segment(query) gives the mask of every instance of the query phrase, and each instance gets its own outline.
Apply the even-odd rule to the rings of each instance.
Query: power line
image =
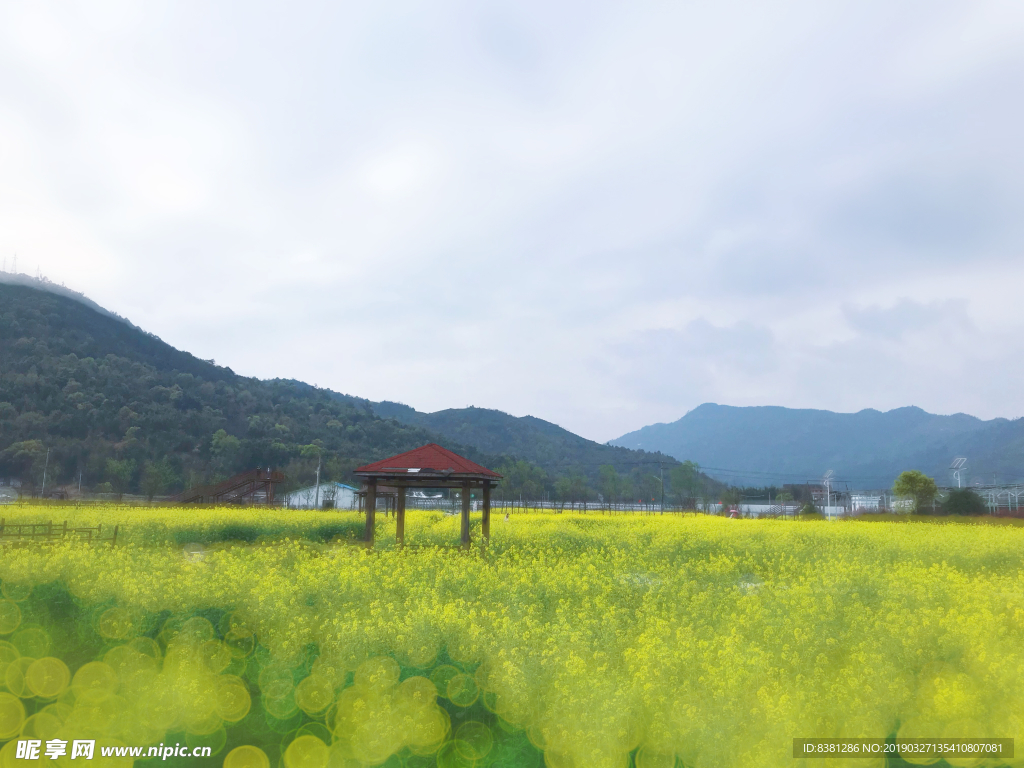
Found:
[[[812,477],[818,473],[777,472],[708,466],[697,463],[698,472],[707,473],[711,472],[735,476],[731,479],[748,478],[756,480],[782,480],[797,484],[812,483]],[[623,461],[573,461],[543,462],[543,466],[557,468],[581,468],[607,466],[620,467],[639,467],[666,464],[666,459],[658,460]],[[892,475],[846,475],[834,478],[836,482],[881,482],[887,486],[893,479]],[[537,460],[525,459],[506,453],[511,458],[536,464]],[[670,457],[668,461],[676,461],[678,466],[683,463]]]

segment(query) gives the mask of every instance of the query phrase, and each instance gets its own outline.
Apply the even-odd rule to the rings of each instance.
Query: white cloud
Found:
[[[455,1],[344,5],[310,2],[279,6],[248,3],[40,4],[0,8],[0,247],[177,345],[251,375],[295,377],[375,399],[395,399],[428,409],[474,404],[541,416],[605,440],[646,423],[674,419],[703,400],[849,409],[915,404],[935,410],[1016,416],[1024,410],[1011,381],[1024,348],[1016,299],[1023,254],[1024,150],[1017,135],[1024,107],[1017,97],[1024,77],[1024,10],[1010,2],[815,3],[682,5],[503,3],[482,6]],[[954,336],[958,363],[941,357]],[[898,353],[910,338],[916,354]]]

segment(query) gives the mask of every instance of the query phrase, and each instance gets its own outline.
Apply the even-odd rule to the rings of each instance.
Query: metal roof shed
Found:
[[[472,488],[482,488],[482,535],[485,542],[489,537],[490,509],[490,490],[501,480],[502,476],[438,445],[431,443],[401,454],[366,465],[355,470],[355,475],[361,478],[366,486],[366,541],[372,546],[374,539],[375,511],[378,484],[398,488],[396,508],[396,539],[399,544],[404,543],[405,494],[408,488],[461,488],[462,505],[461,526],[461,544],[468,547],[470,543],[470,492]]]

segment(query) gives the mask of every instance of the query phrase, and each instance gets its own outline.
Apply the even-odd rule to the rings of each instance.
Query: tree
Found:
[[[913,511],[918,514],[923,508],[933,502],[937,493],[937,487],[935,481],[918,470],[910,470],[902,472],[894,483],[893,490],[894,494],[902,498],[911,500],[913,504]]]
[[[323,441],[317,440],[312,443],[301,447],[300,454],[303,458],[314,458],[318,460],[324,455]]]
[[[813,502],[809,501],[804,503],[798,513],[801,518],[826,519],[824,514],[815,506]]]
[[[505,500],[526,502],[538,500],[543,497],[548,478],[542,469],[524,460],[504,462],[497,471],[504,477],[498,485],[496,495]]]
[[[636,488],[632,477],[627,475],[621,477],[620,484],[620,498],[631,504],[636,500]]]
[[[33,486],[39,483],[42,476],[46,454],[46,448],[41,440],[28,440],[13,443],[0,452],[0,473],[9,473],[19,478],[22,482]]]
[[[555,483],[555,495],[557,500],[560,504],[560,510],[564,511],[565,504],[570,501],[572,492],[571,483],[567,477],[559,477]]]
[[[590,490],[585,476],[579,469],[575,469],[570,472],[569,479],[569,487],[570,497],[574,506],[578,503],[582,505],[584,511],[586,511],[586,504],[590,496]]]
[[[218,429],[211,438],[211,452],[218,470],[225,474],[231,474],[242,443],[237,437],[230,435],[223,429]]]
[[[656,499],[660,497],[660,481],[658,477],[653,475],[648,471],[639,470],[635,479],[634,486],[642,504],[646,506],[654,504]]]
[[[979,495],[969,488],[963,488],[950,491],[949,495],[942,507],[945,514],[975,516],[988,514],[989,510],[985,502]]]
[[[617,502],[620,494],[622,485],[620,476],[612,465],[602,465],[599,469],[598,487],[605,503],[610,510],[613,503]]]
[[[555,494],[563,510],[567,502],[575,509],[577,503],[582,504],[585,511],[585,505],[591,493],[585,477],[580,470],[574,468],[567,476],[559,477],[555,484]]]
[[[723,506],[723,512],[725,512],[727,508],[739,505],[742,499],[742,496],[739,490],[734,488],[729,488],[722,493],[720,498]]]
[[[108,459],[106,465],[106,473],[114,492],[118,494],[118,502],[122,499],[124,493],[130,484],[136,468],[136,464],[134,460],[128,459],[118,460],[112,459]]]
[[[156,462],[147,462],[142,470],[141,488],[150,503],[156,495],[163,494],[177,479],[176,474],[167,459]]]
[[[670,470],[670,482],[671,486],[679,498],[680,506],[695,506],[701,478],[699,464],[692,461],[686,461]]]

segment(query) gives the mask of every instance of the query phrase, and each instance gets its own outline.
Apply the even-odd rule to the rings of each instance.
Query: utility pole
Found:
[[[829,520],[831,520],[831,503],[830,486],[831,480],[834,474],[834,471],[830,469],[824,474],[823,481],[826,487],[826,514]]]
[[[316,472],[316,480],[315,503],[315,508],[318,509],[320,508],[319,492],[320,478],[321,465],[322,461],[322,456],[318,456],[318,466]]]
[[[42,482],[42,486],[40,494],[41,498],[45,497],[45,490],[47,475],[48,466],[48,462],[50,454],[50,449],[47,449],[46,459],[44,466],[44,472]]]
[[[661,514],[664,515],[665,495],[664,481],[663,472],[663,464],[659,461],[659,466],[661,485]]]

